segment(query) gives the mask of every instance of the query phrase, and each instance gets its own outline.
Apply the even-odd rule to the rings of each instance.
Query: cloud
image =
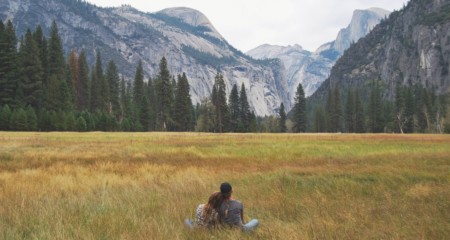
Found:
[[[204,13],[220,33],[233,45],[242,51],[246,51],[265,43],[281,45],[298,44],[309,50],[314,50],[323,43],[334,40],[339,30],[347,26],[355,9],[366,9],[372,7],[379,7],[388,10],[400,9],[408,0],[279,0],[230,0],[226,1],[212,0],[154,0],[150,1],[132,0],[87,0],[99,6],[119,6],[123,4],[128,4],[142,11],[149,12],[154,12],[165,8],[182,6],[194,8]]]

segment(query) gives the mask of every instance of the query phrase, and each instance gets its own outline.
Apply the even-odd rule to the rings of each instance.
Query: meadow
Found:
[[[23,133],[0,132],[0,239],[450,239],[450,135],[402,135],[290,134],[225,134],[179,133]],[[261,224],[255,232],[249,234],[236,230],[224,229],[213,231],[203,230],[189,231],[183,224],[184,218],[193,218],[196,206],[206,200],[224,180],[233,184],[234,196],[244,203],[245,219],[258,218]]]

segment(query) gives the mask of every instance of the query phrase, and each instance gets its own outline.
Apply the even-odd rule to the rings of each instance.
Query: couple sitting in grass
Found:
[[[220,192],[213,193],[209,198],[208,203],[199,205],[196,211],[196,218],[195,222],[189,219],[185,219],[185,224],[191,229],[202,227],[212,229],[223,225],[227,226],[240,228],[246,232],[254,230],[259,224],[258,220],[254,219],[245,224],[244,225],[243,208],[242,203],[232,198],[232,186],[228,183],[221,183]]]

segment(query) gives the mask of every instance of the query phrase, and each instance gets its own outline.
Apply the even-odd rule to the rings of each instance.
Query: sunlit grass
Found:
[[[7,239],[212,239],[340,239],[450,239],[450,135],[356,135],[334,134],[232,134],[168,133],[3,133],[0,138],[0,238]],[[188,231],[183,225],[183,218],[193,217],[196,206],[205,201],[223,180],[231,182],[234,188],[235,197],[244,202],[246,219],[259,218],[261,225],[256,232],[249,234],[231,230],[205,231]]]

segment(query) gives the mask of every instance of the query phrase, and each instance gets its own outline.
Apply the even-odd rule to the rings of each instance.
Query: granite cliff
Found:
[[[417,85],[433,90],[438,96],[450,92],[450,76],[449,72],[450,64],[450,2],[442,0],[411,0],[403,9],[394,12],[373,29],[368,35],[351,46],[336,63],[332,69],[329,77],[311,97],[312,102],[323,99],[329,89],[337,86],[344,90],[351,87],[362,88],[373,80],[382,80],[384,87],[383,98],[392,100],[395,96],[396,85],[408,86]]]
[[[177,8],[167,9],[154,13],[141,12],[129,6],[124,6],[117,8],[101,8],[79,0],[5,0],[0,2],[0,19],[13,21],[18,36],[23,35],[27,28],[34,29],[38,23],[43,27],[44,31],[48,34],[53,19],[57,22],[63,44],[67,53],[72,49],[85,49],[88,54],[89,62],[94,63],[95,51],[100,50],[105,63],[110,59],[114,60],[127,79],[133,79],[135,69],[139,60],[142,60],[145,73],[147,77],[153,77],[157,74],[159,61],[164,55],[168,61],[169,69],[173,75],[185,72],[189,80],[193,102],[197,103],[210,95],[215,75],[220,70],[224,76],[228,93],[235,82],[239,87],[243,82],[247,89],[248,100],[254,113],[261,116],[275,114],[282,101],[289,110],[291,105],[287,82],[285,78],[283,66],[277,60],[258,61],[242,53],[229,44],[214,27],[205,15],[196,10],[187,8]]]

